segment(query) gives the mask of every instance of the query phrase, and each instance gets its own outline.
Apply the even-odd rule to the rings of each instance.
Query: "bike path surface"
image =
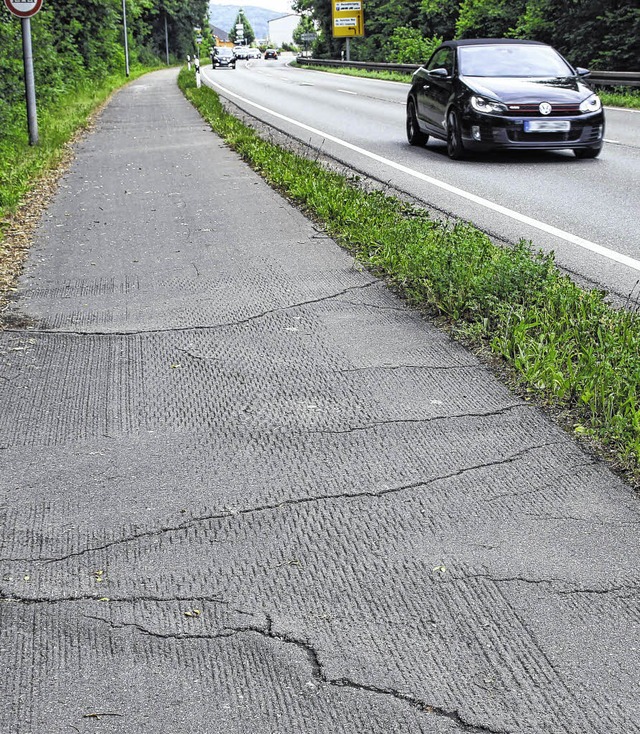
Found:
[[[0,731],[15,734],[123,733],[294,734],[338,732],[455,734],[488,732],[582,734],[640,731],[638,567],[639,501],[634,492],[532,406],[510,393],[478,360],[410,309],[266,184],[213,134],[177,88],[173,69],[144,76],[117,93],[83,142],[39,228],[5,331],[0,333],[0,663],[1,667]]]

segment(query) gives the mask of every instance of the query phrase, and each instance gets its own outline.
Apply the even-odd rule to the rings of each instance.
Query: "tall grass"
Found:
[[[196,88],[193,75],[185,70],[179,75],[179,85],[213,129],[267,180],[323,224],[327,232],[372,269],[392,282],[414,304],[436,311],[478,346],[487,347],[511,366],[522,387],[539,401],[570,414],[576,434],[589,436],[633,478],[640,482],[640,318],[634,309],[616,310],[607,305],[603,292],[582,290],[556,268],[553,255],[534,251],[529,243],[522,241],[513,248],[497,247],[486,235],[468,224],[435,222],[425,211],[378,191],[364,191],[356,182],[262,138],[225,111],[217,95],[207,87]]]
[[[600,97],[604,105],[634,109],[640,109],[640,90],[624,88],[619,88],[612,90],[597,90]]]

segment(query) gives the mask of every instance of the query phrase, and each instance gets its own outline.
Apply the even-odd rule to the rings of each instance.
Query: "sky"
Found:
[[[249,6],[254,6],[263,8],[284,14],[292,13],[291,0],[247,0],[244,5]],[[238,5],[242,6],[243,4],[240,0],[210,0],[210,5]]]

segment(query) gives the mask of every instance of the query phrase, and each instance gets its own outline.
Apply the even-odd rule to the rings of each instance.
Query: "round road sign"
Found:
[[[33,16],[41,9],[43,0],[4,0],[6,6],[11,13],[16,16],[22,18],[27,18]]]

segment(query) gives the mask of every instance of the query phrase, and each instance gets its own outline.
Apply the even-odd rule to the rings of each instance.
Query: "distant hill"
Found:
[[[219,5],[209,4],[209,17],[211,24],[228,32],[232,29],[239,11],[241,8],[252,27],[257,39],[265,39],[269,36],[268,29],[268,21],[281,16],[285,14],[280,12],[268,10],[260,7],[248,5]]]

